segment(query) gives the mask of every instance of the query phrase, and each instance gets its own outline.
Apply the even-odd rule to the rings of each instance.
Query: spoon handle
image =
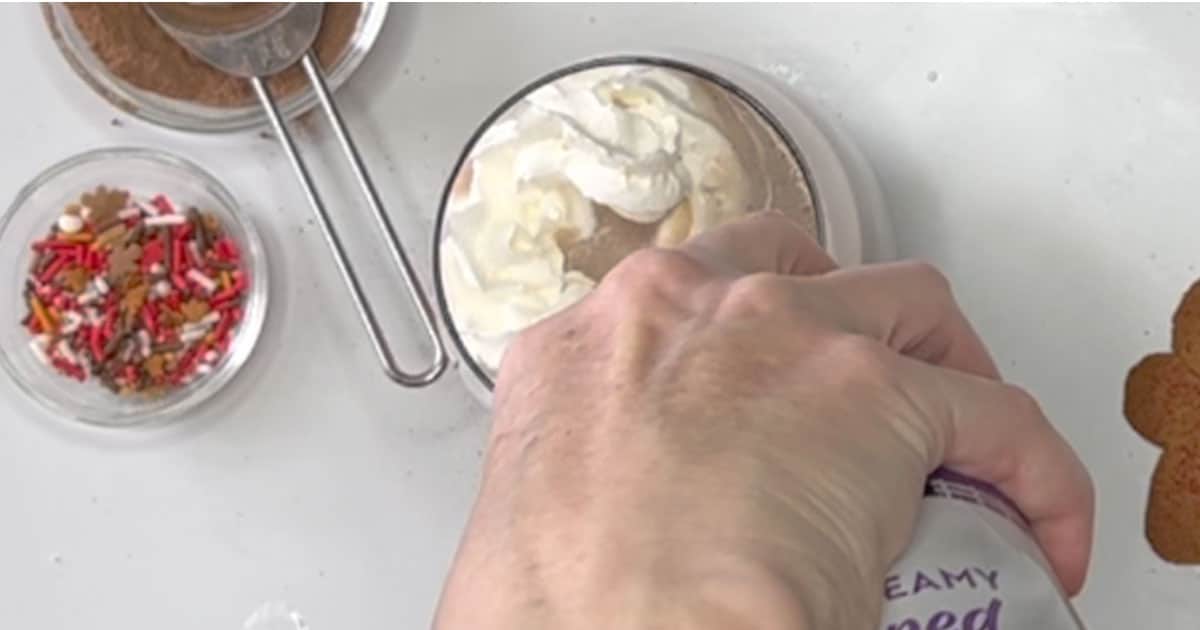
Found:
[[[344,154],[352,166],[361,189],[384,236],[394,262],[403,274],[410,297],[417,309],[435,353],[430,366],[420,372],[407,372],[398,367],[392,351],[344,248],[322,199],[270,92],[262,78],[254,77],[250,81],[272,127],[276,133],[314,211],[337,266],[348,288],[363,325],[367,331],[386,375],[396,383],[409,387],[421,387],[433,383],[446,368],[447,358],[445,348],[436,326],[433,310],[413,267],[397,237],[359,154],[332,99],[322,74],[310,50],[302,59],[302,64],[342,147]]]

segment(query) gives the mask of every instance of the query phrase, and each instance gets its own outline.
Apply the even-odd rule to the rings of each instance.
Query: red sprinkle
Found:
[[[160,215],[172,214],[176,211],[170,201],[163,195],[159,194],[151,199],[151,204],[159,211]]]
[[[98,364],[104,361],[103,342],[103,328],[98,325],[90,326],[90,345],[95,359]]]
[[[219,342],[224,340],[235,322],[234,323],[233,310],[225,311],[215,330],[214,335],[215,339]]]
[[[62,251],[74,249],[75,243],[68,241],[64,241],[56,239],[47,239],[33,244],[34,251],[41,252],[48,250]]]
[[[144,325],[148,332],[153,336],[158,335],[158,312],[151,302],[147,302],[143,305],[141,313]]]
[[[69,258],[60,254],[54,256],[52,261],[39,276],[38,279],[42,284],[48,283],[55,278],[60,271],[69,263]]]
[[[107,339],[111,339],[115,332],[115,328],[118,317],[118,310],[114,304],[108,310],[103,324],[104,336]]]
[[[148,270],[151,265],[163,262],[164,258],[163,246],[161,240],[155,239],[144,246],[142,252],[142,260],[143,268]]]
[[[219,310],[225,308],[234,303],[234,299],[239,295],[240,291],[236,286],[231,286],[230,288],[217,293],[210,302],[210,307]]]
[[[175,370],[171,376],[171,381],[178,385],[194,368],[194,366],[199,356],[197,349],[193,348],[192,350],[187,351],[177,365]]]
[[[185,244],[179,248],[183,249],[187,268],[198,268],[203,267],[202,262],[196,259],[191,247],[187,247]]]
[[[214,248],[224,261],[235,262],[240,258],[240,253],[236,245],[228,238],[223,238],[214,243]]]

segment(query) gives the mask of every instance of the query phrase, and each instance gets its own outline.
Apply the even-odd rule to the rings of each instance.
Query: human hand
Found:
[[[702,235],[678,250],[644,250],[624,260],[584,301],[526,331],[508,351],[496,386],[494,422],[480,495],[444,593],[438,628],[801,628],[831,630],[875,628],[879,622],[882,577],[912,536],[925,477],[941,464],[995,485],[1020,505],[1064,586],[1075,593],[1082,585],[1090,553],[1093,499],[1087,472],[1029,395],[1001,381],[988,353],[954,302],[945,280],[929,266],[907,263],[841,270],[783,215],[759,214]]]

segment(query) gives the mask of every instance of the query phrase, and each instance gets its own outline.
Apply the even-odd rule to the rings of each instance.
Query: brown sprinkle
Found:
[[[164,356],[160,354],[153,354],[143,362],[143,367],[146,373],[153,379],[158,379],[164,376],[166,360]]]
[[[86,288],[90,280],[90,275],[88,271],[76,265],[72,265],[59,276],[63,287],[74,294],[79,294]]]
[[[211,310],[209,304],[203,300],[194,298],[182,304],[180,311],[187,322],[197,322],[204,318]]]
[[[199,211],[194,207],[190,207],[187,212],[187,218],[193,227],[201,251],[207,251],[211,246],[212,240],[204,220],[201,217]]]
[[[126,232],[121,244],[126,245],[133,243],[140,242],[145,232],[145,228],[143,224],[139,223],[134,229]]]
[[[128,205],[129,194],[126,190],[111,189],[106,186],[98,186],[94,191],[81,196],[81,204],[91,209],[92,213],[89,219],[93,224],[104,225],[116,218],[117,213]]]
[[[110,283],[118,283],[138,268],[142,250],[141,246],[135,243],[122,246],[113,250],[109,256],[109,277]]]
[[[130,287],[130,283],[126,283],[126,290],[120,302],[121,308],[124,314],[128,317],[133,317],[139,314],[146,300],[149,287],[147,284],[141,283]]]
[[[119,220],[105,227],[100,228],[98,236],[93,243],[93,248],[100,249],[113,243],[126,234],[128,230],[124,223]]]
[[[164,355],[164,357],[171,357],[175,353],[183,349],[183,344],[179,342],[172,342],[174,343],[161,344],[157,345],[152,348],[153,353]]]

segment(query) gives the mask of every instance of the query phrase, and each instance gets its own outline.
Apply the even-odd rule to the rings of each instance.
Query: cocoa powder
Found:
[[[167,97],[215,107],[239,107],[255,102],[255,97],[248,81],[219,71],[192,55],[160,28],[141,3],[68,3],[68,10],[79,31],[101,62],[118,78],[135,87]],[[347,48],[362,10],[361,3],[331,3],[326,6],[321,29],[313,46],[322,67],[329,69],[339,61]],[[282,98],[307,87],[307,80],[298,64],[271,78],[269,84],[275,97]]]

